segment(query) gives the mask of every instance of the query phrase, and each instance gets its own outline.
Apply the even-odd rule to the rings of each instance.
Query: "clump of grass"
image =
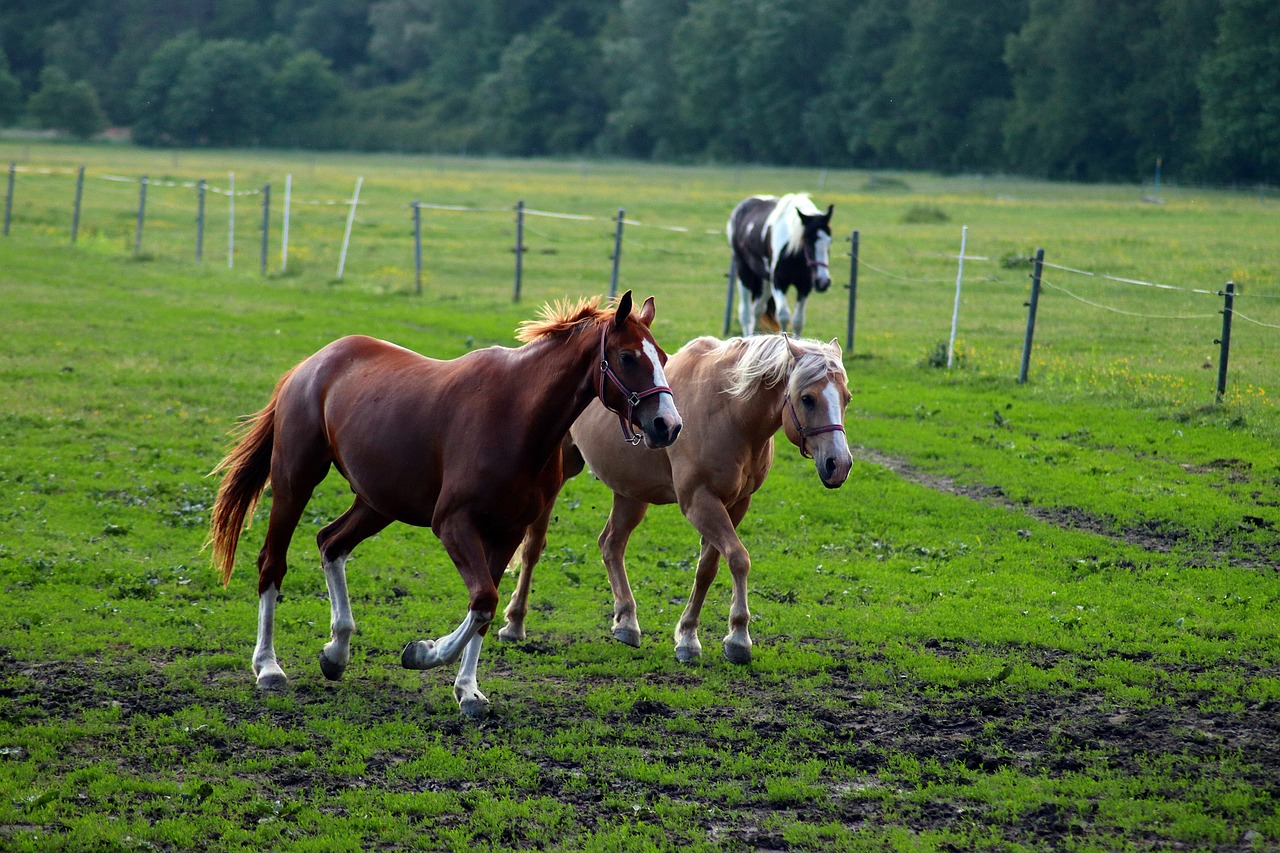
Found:
[[[922,367],[937,368],[948,368],[948,341],[940,340],[931,349],[927,351],[919,363]],[[967,353],[958,343],[953,349],[951,367],[956,368],[966,367]]]
[[[942,224],[950,221],[950,217],[940,208],[930,205],[913,205],[902,215],[901,222],[905,224]]]
[[[872,175],[868,177],[863,186],[864,191],[908,191],[910,188],[907,182],[899,177],[879,175]]]

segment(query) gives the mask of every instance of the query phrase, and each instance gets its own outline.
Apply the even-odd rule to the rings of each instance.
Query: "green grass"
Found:
[[[1254,319],[1276,324],[1275,210],[1249,196],[1172,190],[1164,207],[1139,204],[1137,189],[904,175],[870,186],[867,174],[571,163],[289,156],[262,152],[162,153],[116,148],[18,148],[0,141],[0,155],[21,163],[185,180],[236,171],[239,187],[294,173],[294,199],[340,198],[366,176],[348,275],[334,281],[341,209],[297,207],[289,274],[259,277],[251,231],[231,272],[208,240],[202,266],[190,258],[191,211],[152,187],[145,261],[130,254],[137,185],[90,183],[79,245],[69,247],[61,176],[20,174],[12,233],[0,245],[6,332],[0,348],[0,587],[0,831],[5,849],[691,849],[1266,848],[1280,841],[1274,711],[1280,701],[1276,558],[1280,504],[1274,331],[1244,322],[1233,337],[1231,394],[1216,408],[1206,358],[1220,320],[1160,321],[1116,315],[1046,292],[1030,384],[1016,385],[1027,269],[969,262],[961,317],[965,367],[950,371],[921,366],[948,328],[958,245],[959,225],[969,225],[969,252],[997,259],[1041,245],[1067,265],[1212,290],[1228,277],[1244,283]],[[785,443],[741,530],[752,555],[753,665],[735,668],[718,657],[730,594],[720,577],[703,609],[704,664],[676,664],[669,635],[691,584],[698,539],[673,507],[654,507],[628,551],[644,640],[639,650],[608,642],[611,602],[595,544],[610,496],[586,475],[568,483],[535,585],[525,645],[486,644],[479,673],[495,713],[481,725],[462,722],[451,696],[452,671],[406,672],[397,665],[404,642],[450,630],[466,606],[458,576],[429,532],[396,526],[362,546],[349,565],[357,632],[345,681],[325,684],[314,660],[328,633],[328,606],[312,540],[350,495],[336,474],[319,489],[294,542],[276,644],[293,686],[285,695],[258,696],[249,669],[256,614],[252,565],[265,517],[248,532],[230,588],[219,586],[202,550],[217,463],[237,417],[260,407],[281,372],[337,335],[373,333],[441,358],[501,342],[543,301],[606,288],[615,208],[640,222],[687,226],[691,233],[628,228],[622,286],[658,295],[657,338],[668,348],[721,327],[725,256],[719,227],[735,201],[749,192],[813,188],[845,227],[860,227],[866,262],[928,284],[863,269],[847,434],[862,456],[841,491],[821,490],[809,463]],[[598,214],[596,223],[531,218],[525,300],[511,303],[511,214],[428,214],[425,294],[413,296],[407,201],[413,200]],[[1217,298],[1080,280],[1091,299],[1141,314],[1214,313]],[[841,293],[813,297],[808,333],[844,337],[844,307]],[[945,211],[943,225],[902,223],[916,205]]]

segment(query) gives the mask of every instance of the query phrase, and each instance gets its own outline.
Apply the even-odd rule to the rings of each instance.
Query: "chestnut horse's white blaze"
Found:
[[[649,447],[664,448],[677,438],[683,425],[661,366],[666,357],[648,332],[655,313],[651,297],[636,312],[628,291],[612,309],[600,308],[597,300],[545,309],[542,320],[523,323],[518,335],[524,347],[480,349],[452,361],[437,361],[373,338],[347,337],[328,345],[283,376],[265,408],[249,419],[244,436],[214,471],[224,474],[210,521],[215,564],[229,583],[241,531],[268,482],[272,485],[272,507],[259,562],[258,633],[252,661],[259,688],[280,688],[288,682],[274,650],[274,625],[289,543],[313,491],[334,466],[345,476],[356,496],[351,507],[316,536],[331,606],[330,638],[318,655],[325,678],[339,679],[350,662],[350,641],[354,628],[345,569],[351,550],[395,521],[432,528],[456,566],[470,594],[470,606],[458,627],[438,639],[408,642],[400,659],[405,668],[423,669],[461,661],[453,692],[464,714],[479,715],[489,708],[476,676],[483,638],[497,610],[497,584],[528,528],[548,511],[563,481],[560,446],[574,420],[594,398],[623,422],[624,434],[637,430]]]
[[[839,488],[850,474],[852,463],[842,421],[850,398],[839,344],[772,336],[720,340],[697,338],[671,357],[666,369],[686,421],[680,442],[658,452],[642,452],[616,443],[607,413],[592,404],[574,424],[564,446],[564,474],[571,477],[586,466],[614,492],[613,507],[598,540],[614,596],[613,637],[631,645],[640,645],[641,632],[624,562],[627,541],[651,505],[676,503],[703,539],[693,589],[674,631],[676,657],[685,662],[701,656],[698,628],[701,609],[722,557],[728,565],[733,582],[728,630],[723,647],[725,658],[743,664],[751,659],[748,594],[750,555],[735,532],[773,461],[774,437],[779,427],[804,456],[813,458],[820,481],[828,488]],[[533,568],[546,545],[546,532],[554,506],[530,527],[522,548],[520,577],[505,614],[508,623],[499,631],[500,640],[522,640]]]

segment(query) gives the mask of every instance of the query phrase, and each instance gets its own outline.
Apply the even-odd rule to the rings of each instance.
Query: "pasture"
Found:
[[[10,236],[0,239],[0,443],[0,846],[12,850],[721,849],[1274,849],[1280,842],[1280,577],[1280,435],[1275,408],[1280,290],[1276,203],[1245,194],[1166,188],[1163,204],[1142,203],[1138,188],[1062,186],[1016,180],[784,170],[234,152],[158,152],[0,142],[0,157],[24,165],[181,181],[235,174],[241,188],[292,175],[295,200],[343,199],[365,177],[344,279],[334,280],[345,208],[295,206],[288,271],[280,273],[276,221],[269,274],[259,276],[252,201],[244,201],[234,270],[210,231],[201,265],[192,260],[194,204],[187,190],[152,188],[143,254],[132,255],[136,183],[89,182],[77,246],[68,242],[72,180],[67,174],[19,175]],[[658,298],[654,335],[667,349],[721,329],[727,261],[722,222],[744,194],[795,190],[834,205],[833,290],[810,299],[806,335],[845,338],[842,236],[859,227],[862,242],[857,342],[846,358],[853,395],[846,424],[856,463],[846,485],[828,492],[787,442],[740,529],[752,556],[753,663],[737,667],[719,657],[730,595],[723,569],[703,609],[703,663],[676,663],[670,633],[690,588],[698,541],[675,507],[654,507],[627,552],[644,638],[638,650],[610,641],[611,597],[595,544],[610,495],[585,473],[565,486],[535,584],[524,644],[485,643],[479,667],[493,713],[479,723],[458,716],[451,666],[421,674],[399,668],[403,643],[456,626],[467,598],[457,573],[429,531],[393,526],[355,551],[348,570],[357,630],[345,679],[326,683],[316,662],[330,615],[312,537],[350,502],[336,473],[319,488],[293,543],[275,640],[291,689],[259,695],[250,670],[263,513],[246,534],[229,588],[220,586],[203,547],[216,482],[206,476],[227,448],[237,418],[260,408],[283,371],[337,336],[363,332],[441,358],[512,340],[515,326],[548,300],[606,290],[616,208],[628,211],[620,287]],[[1179,287],[1171,291],[1056,273],[1042,298],[1029,384],[1015,384],[1028,293],[1025,257],[1038,246],[1061,265]],[[1212,406],[1221,300],[1208,294],[1230,278],[1242,286],[1225,404]],[[961,225],[970,229],[966,278],[960,316],[961,363],[949,371],[928,366],[950,325]],[[529,220],[522,302],[511,302],[513,203],[599,218]],[[423,211],[425,292],[414,295],[410,200],[504,209],[504,213]]]

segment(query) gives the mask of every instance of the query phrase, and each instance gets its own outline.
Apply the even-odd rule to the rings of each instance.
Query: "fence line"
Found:
[[[1151,315],[1127,311],[1088,300],[1059,285],[1054,284],[1042,277],[1040,282],[1043,286],[1062,293],[1084,304],[1121,315],[1145,319],[1172,320],[1193,320],[1213,318],[1217,316],[1217,313],[1190,315]],[[1048,262],[1042,262],[1045,267],[1051,266]]]

